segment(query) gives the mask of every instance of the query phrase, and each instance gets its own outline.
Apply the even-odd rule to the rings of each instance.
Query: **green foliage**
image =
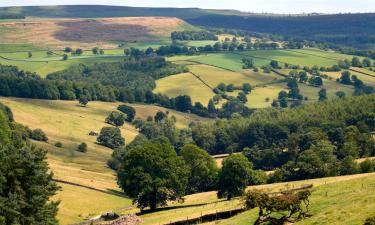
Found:
[[[54,146],[60,148],[64,147],[63,146],[63,144],[62,143],[58,141],[58,142],[55,143]]]
[[[106,123],[111,124],[117,127],[121,127],[125,122],[126,118],[126,115],[120,112],[112,111],[105,120]]]
[[[47,142],[48,140],[48,138],[43,130],[39,129],[36,129],[32,131],[31,136],[32,139],[39,141]]]
[[[223,160],[222,168],[219,174],[218,185],[218,197],[226,197],[229,201],[232,197],[241,196],[245,189],[250,182],[252,178],[250,176],[252,173],[252,165],[247,159],[247,158],[240,154],[232,154],[227,158]]]
[[[286,222],[296,222],[302,219],[307,216],[308,208],[310,203],[308,198],[311,196],[311,192],[307,190],[297,192],[293,191],[288,191],[278,194],[280,195],[271,196],[263,192],[257,191],[250,191],[246,193],[244,197],[245,201],[245,207],[248,209],[259,208],[258,218],[254,223],[254,225],[267,224],[283,224]]]
[[[119,105],[117,109],[126,115],[126,121],[131,122],[133,121],[136,114],[136,110],[133,107],[125,105]]]
[[[177,200],[181,199],[185,193],[186,186],[188,181],[189,170],[182,159],[177,156],[172,146],[167,143],[151,143],[138,146],[125,153],[123,161],[118,173],[118,182],[120,186],[129,197],[133,198],[138,207],[142,209],[148,207],[154,211],[157,207],[166,205],[168,200]]]
[[[79,144],[78,147],[78,151],[83,152],[81,153],[86,153],[87,151],[88,146],[87,145],[84,141],[83,143]]]
[[[28,143],[27,138],[29,134],[26,128],[21,125],[8,121],[3,111],[0,109],[0,132],[1,136],[0,155],[0,224],[59,224],[56,218],[58,202],[49,199],[60,189],[52,179],[53,176],[48,167],[46,159],[47,152]],[[5,136],[9,137],[4,141]]]
[[[180,154],[185,161],[186,165],[190,168],[190,174],[187,187],[187,192],[190,193],[205,192],[213,189],[216,183],[218,170],[215,160],[205,151],[194,145],[190,144],[184,146],[180,152]]]
[[[88,103],[89,101],[87,97],[83,96],[82,95],[79,99],[79,104],[85,107]]]
[[[98,143],[109,148],[114,149],[121,146],[125,145],[125,139],[121,136],[121,132],[119,128],[115,127],[103,127],[97,139]]]

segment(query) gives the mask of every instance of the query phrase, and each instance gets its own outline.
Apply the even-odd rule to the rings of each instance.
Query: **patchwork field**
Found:
[[[171,17],[123,17],[121,18],[85,19],[30,19],[19,22],[6,22],[0,23],[1,38],[2,43],[17,44],[31,43],[36,46],[40,46],[60,49],[68,46],[72,47],[89,48],[96,46],[104,48],[112,48],[117,47],[118,43],[129,42],[147,42],[154,41],[169,42],[170,32],[178,30],[194,29],[192,26],[179,19]]]
[[[0,102],[6,104],[12,109],[16,121],[20,123],[28,126],[32,129],[40,128],[44,130],[49,138],[48,143],[34,142],[36,144],[48,150],[48,162],[57,179],[82,185],[108,192],[109,193],[103,193],[80,187],[73,187],[70,185],[62,185],[62,191],[55,197],[63,201],[60,207],[60,212],[58,217],[62,224],[77,222],[101,212],[109,211],[115,208],[126,207],[130,205],[131,201],[126,198],[114,195],[119,191],[113,171],[108,168],[106,163],[113,151],[96,144],[96,138],[88,135],[90,131],[99,131],[104,126],[109,126],[103,122],[107,115],[117,107],[121,103],[90,102],[87,107],[80,107],[76,101],[59,101],[37,100],[10,98],[0,98]],[[136,117],[145,119],[149,116],[154,116],[157,111],[168,111],[158,106],[131,105],[136,109],[137,113]],[[170,114],[176,117],[177,121],[177,126],[181,128],[186,127],[191,121],[205,120],[197,116],[182,113],[171,110],[168,110]],[[121,129],[122,134],[125,138],[127,144],[139,133],[131,124],[125,124]],[[77,151],[77,146],[82,142],[86,142],[88,146],[88,153],[81,153]],[[63,144],[62,148],[55,147],[54,144],[59,141]],[[88,204],[95,200],[95,204]]]

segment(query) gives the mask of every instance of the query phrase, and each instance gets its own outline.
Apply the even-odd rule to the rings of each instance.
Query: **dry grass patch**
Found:
[[[94,46],[99,46],[103,48],[112,48],[118,46],[113,42],[143,42],[167,40],[171,32],[176,30],[180,30],[184,27],[189,26],[185,22],[177,18],[161,17],[127,17],[125,18],[82,19],[33,19],[20,22],[8,22],[0,23],[0,30],[7,32],[2,35],[2,42],[12,44],[27,43],[31,43],[38,46],[48,47],[63,48],[67,46],[73,47],[90,48]]]

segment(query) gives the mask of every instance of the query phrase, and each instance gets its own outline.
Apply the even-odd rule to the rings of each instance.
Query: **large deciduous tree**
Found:
[[[123,161],[119,170],[118,171],[118,182],[120,186],[128,196],[132,198],[139,208],[144,209],[147,207],[154,211],[157,207],[166,205],[168,200],[177,200],[182,199],[188,182],[189,170],[184,161],[184,160],[178,157],[172,146],[168,143],[148,143],[134,148],[125,153]]]
[[[192,144],[188,144],[183,147],[180,153],[183,158],[188,166],[191,172],[189,179],[187,191],[190,193],[201,192],[207,191],[213,188],[217,178],[218,170],[216,163],[212,157],[204,150]]]
[[[240,196],[243,194],[246,187],[250,182],[250,179],[252,171],[252,164],[244,155],[240,154],[232,154],[227,158],[223,160],[223,165],[221,170],[219,174],[218,187],[218,197],[226,197],[229,201],[233,197]]]

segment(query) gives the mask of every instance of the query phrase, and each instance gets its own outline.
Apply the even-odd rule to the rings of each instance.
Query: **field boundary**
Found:
[[[126,197],[122,194],[110,191],[107,191],[103,190],[88,186],[80,184],[74,183],[72,182],[59,179],[52,178],[54,179],[52,180],[58,183],[61,183],[78,187],[80,187],[88,189],[99,192],[107,194],[112,195],[119,197]]]

